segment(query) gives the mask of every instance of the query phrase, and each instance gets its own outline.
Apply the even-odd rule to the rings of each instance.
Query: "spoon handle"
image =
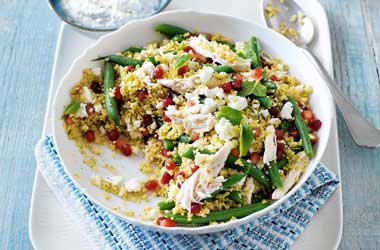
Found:
[[[348,127],[352,137],[356,144],[360,146],[371,147],[376,147],[380,146],[380,131],[376,128],[356,109],[353,106],[350,102],[344,95],[334,82],[322,64],[316,56],[309,50],[300,47],[301,50],[311,59],[326,83],[332,94],[336,103],[339,108],[346,123]]]

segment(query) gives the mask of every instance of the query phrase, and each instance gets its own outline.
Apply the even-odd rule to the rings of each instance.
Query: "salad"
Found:
[[[131,201],[146,200],[153,196],[160,198],[153,221],[161,226],[194,225],[204,225],[223,222],[243,217],[263,209],[282,197],[295,185],[313,156],[313,146],[318,140],[317,132],[323,124],[314,114],[308,101],[313,88],[301,83],[288,73],[287,65],[260,49],[258,38],[252,36],[248,41],[236,42],[220,34],[193,32],[168,24],[157,24],[154,29],[165,36],[161,41],[149,43],[142,47],[131,47],[119,53],[94,59],[105,63],[102,68],[85,69],[81,80],[71,89],[71,102],[66,106],[62,117],[66,133],[70,139],[75,141],[81,152],[89,151],[100,154],[94,145],[106,146],[127,157],[133,155],[145,158],[139,167],[143,173],[149,174],[148,179],[124,178],[117,174],[105,177],[94,174],[91,183],[108,193]],[[95,170],[96,161],[87,158],[86,163]]]

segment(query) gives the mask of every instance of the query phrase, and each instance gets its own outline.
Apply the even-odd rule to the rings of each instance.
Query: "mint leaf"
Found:
[[[75,114],[80,108],[80,102],[77,100],[73,100],[65,109],[64,114]]]
[[[243,115],[241,111],[237,110],[227,106],[224,106],[220,108],[218,113],[217,118],[218,119],[224,118],[230,121],[232,125],[239,125]]]
[[[244,97],[251,95],[253,92],[255,87],[255,83],[253,82],[247,81],[243,81],[242,86],[242,88],[238,93],[239,96]]]
[[[262,84],[260,83],[262,82],[258,82],[255,86],[255,88],[253,90],[252,94],[258,97],[265,97],[265,95],[266,97],[267,87]]]
[[[192,56],[190,53],[185,53],[187,54],[184,54],[177,58],[174,64],[174,66],[176,69],[182,66],[193,57]]]

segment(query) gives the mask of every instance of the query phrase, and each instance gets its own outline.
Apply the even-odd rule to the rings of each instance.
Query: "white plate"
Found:
[[[55,205],[56,201],[42,180],[40,175],[37,173],[35,189],[33,195],[31,215],[31,238],[38,249],[48,249],[53,246],[48,239],[60,239],[69,237],[71,242],[83,242],[83,238],[77,236],[73,231],[75,227],[64,213],[59,210],[59,206]],[[309,248],[313,246],[320,246],[320,249],[330,249],[336,246],[340,239],[341,231],[341,193],[339,189],[315,218],[320,218],[312,221],[311,225],[295,246],[300,245]],[[68,64],[84,47],[93,42],[93,39],[84,36],[65,26],[62,30],[60,42],[57,48],[56,63],[54,69],[60,69],[53,72],[52,85],[51,90],[54,90],[57,82],[62,76],[62,73],[67,70]],[[326,47],[330,48],[329,36],[327,23],[325,18],[319,18],[317,24],[317,30],[321,33],[318,37],[318,42],[314,44],[318,51],[321,51],[322,60],[331,68],[331,50],[319,50],[318,48]],[[330,169],[339,174],[339,162],[337,146],[336,129],[336,123],[334,120],[330,144],[326,154],[322,160]],[[252,9],[246,8],[240,14],[244,17],[252,17],[257,18],[257,9],[252,5]],[[319,17],[325,17],[324,13],[319,5],[311,4],[308,2],[306,9],[317,11]],[[50,133],[49,120],[49,113],[50,106],[48,106],[47,118],[45,124],[44,134]],[[321,230],[321,226],[326,223],[331,224],[329,227],[329,233]],[[324,235],[324,241],[310,240],[320,235]],[[59,244],[63,248],[68,246],[68,241],[62,241],[63,244]],[[84,46],[70,47],[72,43],[83,45]],[[174,2],[172,8],[178,7],[178,3]],[[200,5],[198,1],[194,1],[197,8]],[[76,244],[76,248],[84,244]],[[234,14],[232,7],[230,14]],[[53,237],[40,237],[44,235]],[[310,230],[313,234],[308,233]],[[64,58],[61,57],[64,53]]]

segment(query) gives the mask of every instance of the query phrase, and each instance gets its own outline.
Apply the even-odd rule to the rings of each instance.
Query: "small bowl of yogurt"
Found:
[[[65,22],[75,27],[89,31],[97,31],[102,32],[115,30],[131,20],[140,19],[151,16],[158,13],[166,7],[170,2],[170,0],[109,0],[105,1],[95,0],[49,0],[50,6],[57,15]]]

